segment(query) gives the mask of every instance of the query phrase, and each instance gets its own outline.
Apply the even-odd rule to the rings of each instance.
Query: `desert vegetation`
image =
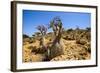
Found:
[[[63,27],[63,24],[60,18],[61,17],[54,17],[50,22],[48,26],[49,27],[43,26],[45,25],[40,25],[35,28],[39,31],[37,32],[36,32],[31,36],[33,37],[28,36],[27,34],[23,34],[23,62],[34,62],[51,61],[56,61],[73,60],[87,60],[91,58],[91,28],[89,27],[84,28],[86,29],[82,29],[78,27],[74,29],[72,28],[67,29]],[[52,32],[48,32],[48,29],[52,29]]]

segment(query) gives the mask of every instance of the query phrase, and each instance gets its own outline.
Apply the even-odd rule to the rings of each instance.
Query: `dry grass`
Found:
[[[62,37],[62,41],[64,44],[63,43],[64,50],[64,54],[57,56],[49,60],[52,61],[56,61],[71,60],[87,60],[91,58],[91,48],[90,37],[91,37],[89,32],[87,32],[81,37],[77,39],[74,38],[76,38],[75,34],[76,33],[71,31],[71,33],[69,32],[67,33],[65,32]],[[42,50],[39,43],[40,42],[38,39],[34,39],[32,40],[31,38],[31,40],[27,38],[28,39],[24,39],[23,44],[23,62],[40,62],[45,60],[46,58],[46,51],[45,53],[43,48]],[[50,38],[53,36],[50,35],[48,36],[46,36],[45,45],[48,46],[46,47],[51,46],[53,40],[52,39],[54,38]],[[81,31],[78,35],[82,34],[82,33],[86,31]]]

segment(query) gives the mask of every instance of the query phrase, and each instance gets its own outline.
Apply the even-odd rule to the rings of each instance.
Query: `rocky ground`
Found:
[[[57,61],[72,60],[87,60],[91,58],[91,53],[90,48],[91,50],[90,45],[91,45],[90,42],[85,42],[85,44],[83,43],[84,44],[80,43],[85,41],[79,41],[79,42],[78,44],[77,40],[70,40],[63,38],[62,37],[62,41],[65,43],[63,44],[65,49],[64,50],[64,54],[58,56],[48,61]],[[40,40],[36,39],[35,40],[31,42],[32,41],[29,41],[34,39],[25,38],[23,44],[23,62],[38,62],[45,61],[46,57],[45,53],[46,55],[46,53],[43,52],[44,50],[40,48],[39,41]],[[51,38],[49,36],[47,39],[46,37],[45,43],[46,41],[45,45],[49,45],[48,44],[50,45],[52,42]]]
[[[34,34],[34,36],[33,37],[29,37],[25,36],[23,38],[23,52],[22,59],[23,57],[23,62],[35,62],[50,61],[56,61],[71,60],[87,60],[91,58],[91,42],[90,44],[91,40],[91,30],[90,28],[84,29],[80,29],[78,28],[74,30],[72,29],[65,30],[63,31],[61,39],[64,51],[64,53],[51,59],[47,59],[50,57],[47,57],[47,52],[42,46],[41,48],[40,41],[40,37],[38,37],[38,34]],[[53,33],[51,32],[49,33],[47,33],[45,37],[45,47],[51,46],[51,45],[53,41],[53,35],[52,37]],[[56,51],[55,52],[56,54]]]

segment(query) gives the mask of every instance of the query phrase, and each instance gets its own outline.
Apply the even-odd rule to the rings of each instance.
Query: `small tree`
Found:
[[[25,34],[23,34],[23,38],[29,38],[29,36]]]
[[[47,29],[44,25],[39,25],[38,27],[37,25],[37,29],[41,32],[39,33],[43,36],[46,35]]]
[[[91,28],[89,27],[86,28],[87,31],[91,31]]]
[[[46,34],[47,30],[47,29],[44,25],[41,25],[37,26],[37,30],[38,29],[40,33],[40,38],[39,42],[40,40],[40,45],[42,50],[46,50],[45,44],[44,40],[45,42],[45,38],[44,38]]]
[[[32,37],[35,37],[35,34],[33,34]]]
[[[73,31],[74,30],[71,28],[66,31],[69,33]]]

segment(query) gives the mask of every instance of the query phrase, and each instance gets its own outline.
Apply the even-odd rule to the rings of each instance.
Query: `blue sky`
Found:
[[[46,11],[42,11],[28,10],[23,10],[23,34],[28,34],[26,35],[33,36],[31,35],[38,31],[36,28],[37,26],[42,24],[43,25],[48,26],[49,23],[54,17],[59,16],[61,18],[63,25],[64,28],[66,29],[73,28],[74,29],[78,26],[80,28],[85,29],[86,27],[90,27],[91,25],[91,14],[90,13],[86,13],[72,12],[60,12]],[[48,32],[52,30],[50,29],[49,29]]]

